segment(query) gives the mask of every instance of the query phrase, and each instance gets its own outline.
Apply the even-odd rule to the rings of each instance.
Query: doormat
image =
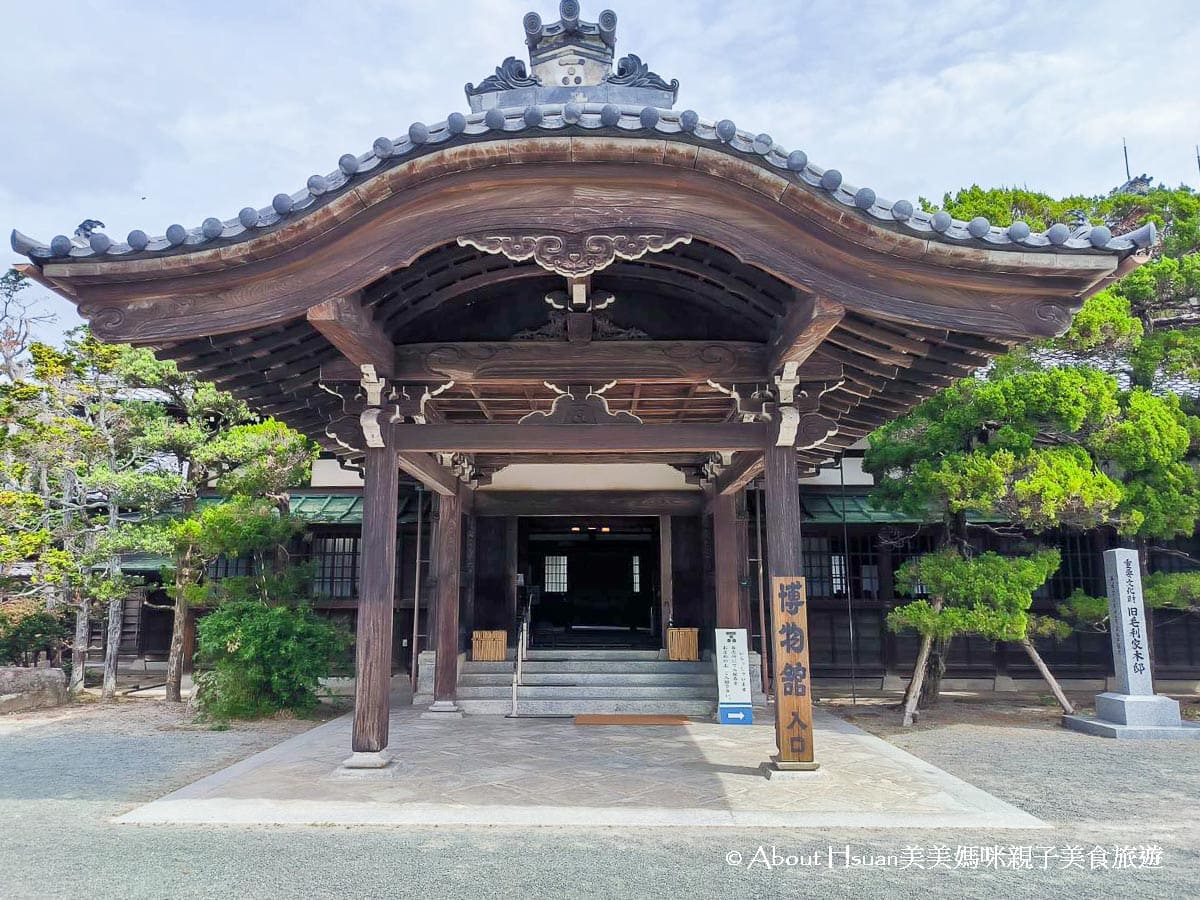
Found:
[[[622,725],[645,726],[676,726],[688,724],[689,720],[686,716],[676,715],[642,715],[620,714],[582,714],[574,717],[574,725]]]

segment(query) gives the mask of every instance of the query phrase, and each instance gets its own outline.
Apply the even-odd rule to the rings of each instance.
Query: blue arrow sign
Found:
[[[721,704],[718,708],[718,720],[720,724],[733,725],[753,725],[753,710],[751,705],[739,705]]]

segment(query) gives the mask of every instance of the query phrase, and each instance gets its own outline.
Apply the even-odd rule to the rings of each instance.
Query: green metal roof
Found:
[[[840,524],[844,521],[851,525],[874,524],[919,524],[931,521],[930,519],[911,516],[901,513],[873,508],[869,502],[869,494],[865,492],[847,492],[843,494],[837,491],[830,493],[801,492],[800,497],[804,521],[819,524]]]
[[[869,491],[847,491],[844,496],[841,492],[834,490],[830,492],[801,492],[801,503],[804,520],[816,524],[842,524],[844,508],[845,523],[853,525],[876,524],[933,524],[939,521],[938,517],[933,515],[922,517],[876,508],[869,503]],[[1000,517],[968,511],[967,520],[973,523],[1000,523],[1006,521]]]
[[[292,514],[303,518],[315,524],[339,525],[354,524],[361,524],[363,519],[363,500],[361,495],[299,495],[293,494],[290,498],[290,510]]]
[[[128,572],[156,572],[171,565],[172,561],[168,557],[147,553],[134,553],[121,556],[121,570]]]

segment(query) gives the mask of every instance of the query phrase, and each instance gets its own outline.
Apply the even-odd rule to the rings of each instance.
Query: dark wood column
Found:
[[[712,512],[715,555],[716,623],[717,628],[742,628],[739,575],[739,545],[737,531],[736,495],[716,493],[712,500]]]
[[[437,557],[436,630],[436,656],[434,686],[434,702],[431,709],[451,711],[456,710],[459,622],[459,612],[461,591],[462,542],[461,500],[459,496],[440,495],[438,500],[439,506],[436,540]]]
[[[794,597],[780,596],[803,577],[801,541],[801,520],[796,453],[793,447],[769,446],[765,453],[765,523],[770,592],[767,601],[770,625],[769,632],[774,656],[776,735],[779,753],[774,765],[781,769],[815,769],[813,746],[811,682],[809,667],[807,600],[802,593],[797,607]],[[798,626],[800,630],[798,638],[793,629]]]
[[[674,582],[673,569],[671,516],[667,515],[659,515],[659,543],[661,628],[662,647],[667,647],[667,631],[673,615],[673,588]]]
[[[393,452],[386,448],[368,448],[365,452],[365,480],[357,623],[355,706],[351,748],[357,753],[378,753],[388,746],[393,612],[395,584],[399,469]]]
[[[504,521],[505,563],[504,569],[507,622],[505,626],[509,631],[509,639],[516,641],[516,636],[512,630],[518,614],[519,596],[518,582],[519,564],[518,560],[519,548],[519,525],[517,517],[507,517]]]

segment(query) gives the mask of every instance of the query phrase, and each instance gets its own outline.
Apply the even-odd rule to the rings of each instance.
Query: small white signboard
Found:
[[[747,636],[747,629],[715,629],[716,658],[719,694],[718,717],[721,724],[748,725],[753,723],[753,712]]]

